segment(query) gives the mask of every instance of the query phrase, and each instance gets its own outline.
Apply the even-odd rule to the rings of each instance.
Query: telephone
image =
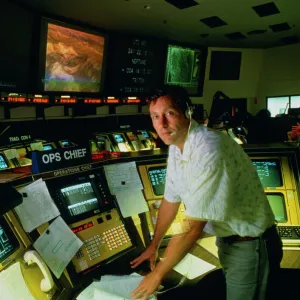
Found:
[[[54,287],[54,282],[51,274],[47,266],[41,257],[36,251],[32,250],[25,252],[24,258],[25,262],[30,266],[32,264],[36,263],[39,267],[44,276],[44,277],[41,282],[40,287],[42,291],[47,293],[48,292]]]

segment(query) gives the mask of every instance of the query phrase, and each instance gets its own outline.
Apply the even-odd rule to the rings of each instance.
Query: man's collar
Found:
[[[176,147],[176,153],[175,151],[176,158],[180,159],[181,160],[188,161],[191,155],[193,150],[192,147],[192,143],[194,135],[194,133],[195,129],[200,125],[196,122],[197,121],[191,120],[191,124],[190,124],[187,136],[184,144],[183,153],[181,154],[180,148]]]

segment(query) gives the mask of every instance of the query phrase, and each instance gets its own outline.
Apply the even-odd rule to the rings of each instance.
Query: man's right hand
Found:
[[[151,244],[150,244],[148,248],[138,257],[132,261],[130,262],[131,266],[131,268],[135,268],[145,261],[145,260],[149,260],[150,265],[150,269],[152,270],[155,268],[155,264],[158,254],[158,248],[155,246]]]

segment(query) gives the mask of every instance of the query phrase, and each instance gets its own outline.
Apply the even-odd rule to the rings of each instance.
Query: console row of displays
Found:
[[[32,165],[32,162],[30,153],[35,150],[40,151],[50,151],[61,148],[67,148],[76,146],[76,144],[71,141],[67,140],[61,140],[56,143],[54,142],[50,142],[42,140],[36,140],[29,143],[17,144],[12,145],[8,146],[4,146],[0,148],[0,171],[21,167],[30,166]]]
[[[90,148],[91,154],[95,154],[99,152],[104,150],[112,152],[130,152],[137,151],[150,150],[156,148],[155,139],[152,132],[145,130],[133,130],[131,131],[121,132],[99,133],[94,133],[95,140],[90,141]]]
[[[295,178],[287,157],[255,157],[251,158],[253,164],[256,169],[277,222],[279,226],[292,225],[300,225],[300,207],[299,198],[297,190]],[[143,182],[145,199],[149,202],[149,212],[147,218],[151,236],[154,231],[158,209],[164,193],[166,170],[166,164],[158,164],[156,165],[144,165],[139,167],[140,174]],[[175,220],[167,234],[171,235],[182,232],[186,226],[185,222],[184,207],[185,206],[181,205]],[[282,240],[287,244],[295,244],[300,245],[300,236],[295,240]]]

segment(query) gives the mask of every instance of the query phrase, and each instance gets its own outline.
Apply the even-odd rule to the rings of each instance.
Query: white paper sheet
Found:
[[[106,177],[110,190],[110,192],[115,196],[116,192],[130,189],[135,189],[142,190],[143,186],[136,168],[136,162],[130,162],[128,163],[123,163],[104,166]]]
[[[43,224],[51,220],[60,215],[60,213],[53,201],[50,195],[47,187],[45,182],[40,179],[36,181],[19,190],[19,191],[23,196],[23,203],[16,207],[15,209],[26,232],[30,232],[34,229]]]
[[[18,262],[5,269],[0,272],[0,300],[36,300],[31,294],[25,283],[21,270],[20,262]]]
[[[94,282],[94,299],[109,300],[127,300],[131,299],[130,295],[133,290],[138,287],[138,286],[144,277],[136,273],[135,274],[120,276],[102,276],[100,282]],[[157,296],[151,295],[147,300],[155,300]]]
[[[173,268],[173,269],[184,276],[191,280],[214,269],[216,266],[213,265],[189,253]]]
[[[143,194],[141,190],[137,189],[128,189],[121,191],[117,191],[115,195],[120,208],[122,214],[124,218],[142,213],[148,211],[149,209],[146,202]]]
[[[36,250],[37,250],[48,266],[57,278],[59,278],[65,268],[72,259],[76,253],[83,244],[81,240],[75,235],[61,217],[59,217],[53,221],[48,228],[36,241],[33,245]]]
[[[78,300],[91,300],[96,299],[98,298],[94,298],[94,283],[91,284],[80,293],[76,298]]]

